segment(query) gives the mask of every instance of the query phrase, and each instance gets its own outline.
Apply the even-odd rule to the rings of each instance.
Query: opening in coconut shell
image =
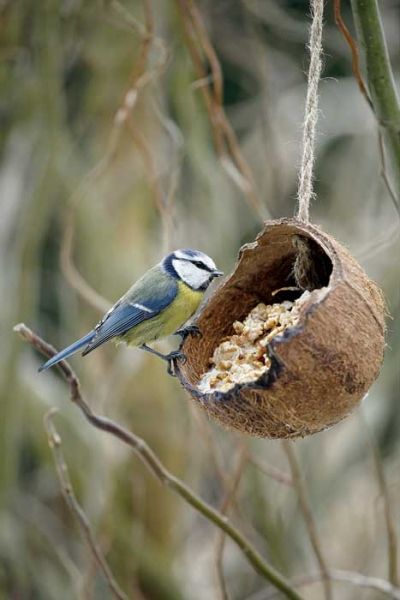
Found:
[[[384,304],[382,294],[376,284],[369,279],[354,258],[334,239],[316,227],[294,219],[268,221],[254,243],[246,245],[241,249],[235,270],[219,288],[203,308],[196,321],[203,337],[188,337],[181,347],[188,360],[177,365],[177,375],[184,387],[206,412],[226,426],[258,437],[285,438],[303,436],[321,431],[343,419],[363,397],[379,373],[384,350]],[[210,368],[210,360],[215,350],[225,338],[234,334],[233,322],[243,320],[260,302],[268,305],[285,300],[293,300],[293,290],[297,287],[310,292],[301,304],[296,324],[272,338],[266,346],[269,369],[255,381],[234,385],[227,391],[202,392],[201,379]]]

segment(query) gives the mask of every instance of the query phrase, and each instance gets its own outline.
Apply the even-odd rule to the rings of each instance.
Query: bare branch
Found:
[[[359,414],[363,431],[366,435],[369,448],[370,448],[374,464],[379,489],[383,500],[385,524],[386,524],[388,551],[388,576],[391,583],[395,586],[399,587],[398,561],[398,549],[396,529],[386,478],[382,461],[378,447],[368,423],[360,409]]]
[[[242,152],[234,131],[225,113],[223,105],[223,80],[221,67],[218,58],[209,38],[200,13],[194,0],[178,0],[180,11],[185,32],[185,41],[195,69],[198,79],[202,83],[198,86],[202,93],[210,121],[216,152],[224,169],[232,180],[244,194],[247,202],[261,220],[265,219],[265,209],[257,192],[252,172]],[[207,61],[212,74],[209,78],[203,60],[203,53]]]
[[[203,412],[200,412],[195,404],[191,403],[190,405],[194,420],[201,436],[204,440],[206,448],[210,456],[215,473],[224,489],[228,483],[227,479],[228,479],[223,466],[219,451],[214,438],[208,421]]]
[[[300,466],[293,448],[291,442],[284,440],[282,445],[288,460],[292,474],[293,484],[297,492],[300,505],[308,532],[310,540],[312,546],[321,570],[324,575],[323,582],[325,593],[326,600],[332,600],[332,591],[329,579],[329,571],[323,553],[312,511],[303,478],[301,473]]]
[[[144,136],[139,129],[134,123],[132,118],[127,118],[127,126],[133,141],[139,151],[143,161],[152,193],[155,205],[160,215],[163,227],[163,253],[167,252],[170,247],[171,233],[171,216],[170,207],[167,203],[168,198],[164,197],[160,184],[152,154],[148,144]]]
[[[378,145],[381,164],[381,177],[386,187],[395,209],[400,217],[400,205],[392,186],[387,171],[382,131],[380,129],[374,106],[361,73],[359,51],[356,42],[350,33],[341,15],[341,0],[334,0],[334,11],[335,21],[339,29],[346,41],[350,49],[352,57],[352,70],[360,91],[367,103],[373,114],[378,126]]]
[[[119,1],[113,0],[113,8],[131,24],[133,28],[139,31],[142,38],[140,53],[131,76],[131,84],[115,116],[115,124],[120,125],[125,124],[133,140],[141,155],[155,204],[161,218],[163,229],[163,251],[166,252],[170,248],[171,226],[171,203],[168,203],[168,196],[164,198],[157,175],[154,160],[147,142],[132,118],[132,111],[137,101],[139,90],[152,80],[156,75],[160,75],[166,66],[168,57],[167,49],[161,39],[155,36],[154,32],[155,28],[153,12],[150,0],[144,0],[145,20],[145,29],[140,26]],[[147,68],[151,47],[158,44],[160,57],[156,66],[152,69]]]
[[[398,133],[400,120],[400,104],[392,71],[378,6],[377,0],[369,0],[361,2],[360,0],[351,0],[353,16],[361,46],[364,51],[370,94],[366,92],[366,87],[362,78],[359,65],[358,48],[340,17],[340,0],[335,0],[335,17],[339,27],[351,49],[352,55],[353,71],[360,90],[371,109],[376,120],[378,128],[378,138],[381,163],[381,175],[398,214],[400,217],[400,203],[398,198],[400,187],[400,142]],[[387,174],[382,139],[384,133],[395,176],[397,194],[394,193]]]
[[[383,180],[398,216],[400,217],[400,204],[396,195],[394,191],[387,172],[385,150],[383,136],[382,132],[378,127],[378,145],[381,164],[381,169],[380,174]]]
[[[150,0],[144,0],[145,26],[136,21],[118,0],[113,0],[111,5],[114,10],[134,32],[142,38],[139,53],[130,76],[130,83],[114,116],[114,121],[108,142],[105,155],[87,175],[72,196],[71,203],[73,207],[80,201],[87,191],[88,187],[108,169],[116,155],[124,125],[128,125],[128,130],[131,134],[134,142],[141,153],[156,207],[161,217],[163,228],[163,241],[164,251],[169,250],[172,222],[171,215],[173,203],[171,197],[175,183],[173,170],[169,194],[164,202],[161,189],[155,171],[154,162],[143,136],[137,129],[132,120],[132,114],[139,98],[139,94],[144,87],[161,74],[167,63],[168,53],[163,41],[154,34],[154,19]],[[60,264],[63,275],[68,282],[88,304],[103,313],[107,311],[111,304],[93,289],[77,269],[73,261],[73,237],[74,233],[73,214],[72,209],[66,220],[63,240],[60,252]],[[158,47],[158,60],[152,68],[148,66],[150,52],[153,45]]]
[[[150,0],[143,0],[145,16],[145,25],[144,27],[135,20],[121,3],[117,0],[113,0],[111,6],[118,14],[122,16],[125,24],[128,23],[135,33],[139,34],[141,38],[141,43],[140,50],[131,74],[129,87],[125,93],[114,118],[114,126],[119,126],[125,123],[128,118],[132,113],[138,99],[139,93],[143,88],[163,72],[167,63],[168,53],[165,45],[161,39],[155,36],[154,31],[155,27],[154,22],[154,18]],[[149,69],[148,65],[150,52],[153,45],[158,47],[159,53],[158,60],[155,66]]]
[[[80,274],[75,265],[72,258],[74,230],[73,213],[71,209],[67,215],[65,223],[64,234],[60,252],[60,265],[62,273],[72,288],[76,290],[83,299],[90,305],[102,313],[106,313],[112,304],[99,294],[95,289],[90,286],[84,277]]]
[[[238,488],[243,472],[247,463],[247,448],[245,444],[241,444],[238,454],[239,454],[235,468],[231,477],[230,484],[227,490],[220,509],[221,514],[227,515],[231,508],[234,501],[236,492]],[[223,531],[219,530],[216,537],[215,548],[215,556],[216,576],[218,587],[218,589],[221,600],[229,600],[229,594],[226,585],[223,570],[223,552],[224,550],[226,537]]]
[[[387,595],[394,600],[400,600],[400,588],[394,586],[389,582],[379,578],[366,576],[359,573],[341,570],[330,570],[329,572],[332,579],[339,581],[347,582],[355,586],[377,590]]]
[[[69,385],[71,401],[77,405],[89,423],[95,427],[112,435],[130,447],[159,481],[171,489],[207,519],[222,530],[233,540],[256,571],[291,600],[301,600],[301,596],[275,568],[266,561],[237,528],[232,525],[226,516],[222,514],[204,501],[182,481],[168,471],[155,453],[144,440],[107,417],[95,414],[82,396],[78,378],[66,361],[61,361],[57,366]],[[22,323],[14,326],[14,331],[43,354],[50,357],[56,353],[56,349],[42,339]]]
[[[86,541],[92,553],[96,564],[103,574],[113,596],[119,600],[128,600],[128,596],[121,590],[112,573],[100,548],[97,544],[88,519],[75,496],[69,474],[67,465],[64,458],[61,446],[61,439],[56,429],[53,421],[53,417],[57,409],[52,408],[44,417],[44,423],[47,433],[49,445],[52,451],[62,494],[71,512],[79,524],[82,534]]]
[[[250,453],[249,452],[248,459],[249,463],[267,476],[273,479],[282,484],[290,487],[293,486],[293,482],[292,478],[288,474],[284,472],[272,465],[268,464],[261,460],[257,457]]]
[[[328,573],[332,580],[349,584],[359,588],[370,589],[384,594],[393,600],[400,600],[400,588],[394,586],[388,581],[375,577],[370,577],[356,572],[332,569]],[[321,582],[326,575],[322,573],[317,573],[301,577],[292,580],[292,584],[296,586],[303,587]],[[272,600],[277,597],[279,593],[275,590],[274,589],[262,590],[246,598],[246,600]]]
[[[363,78],[361,73],[358,47],[343,19],[341,13],[341,0],[334,0],[334,15],[336,24],[339,30],[345,39],[350,49],[352,60],[352,70],[360,91],[370,108],[374,113],[374,109],[372,101],[369,95]]]

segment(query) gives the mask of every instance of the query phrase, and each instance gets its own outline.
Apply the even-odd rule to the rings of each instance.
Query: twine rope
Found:
[[[313,189],[313,174],[315,158],[315,146],[316,128],[318,117],[318,88],[321,74],[322,64],[322,40],[324,0],[310,0],[311,7],[312,21],[309,44],[310,60],[309,68],[302,141],[302,154],[297,194],[298,204],[297,218],[305,222],[309,222],[309,209],[311,200],[314,194]]]

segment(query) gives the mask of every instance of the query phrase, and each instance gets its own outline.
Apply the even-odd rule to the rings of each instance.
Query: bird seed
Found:
[[[237,384],[254,382],[267,372],[272,364],[268,354],[268,344],[275,336],[280,335],[288,329],[297,325],[300,317],[300,309],[310,296],[310,292],[306,291],[295,301],[285,301],[268,305],[261,303],[251,310],[243,322],[237,320],[233,324],[234,334],[223,340],[215,350],[210,361],[211,368],[201,377],[198,388],[202,393],[227,392]]]

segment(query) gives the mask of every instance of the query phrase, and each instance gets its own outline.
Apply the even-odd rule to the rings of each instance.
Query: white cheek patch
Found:
[[[210,273],[202,269],[198,268],[190,262],[178,259],[174,259],[172,263],[175,270],[184,283],[185,283],[194,289],[199,289],[203,285],[209,281],[210,277]]]

